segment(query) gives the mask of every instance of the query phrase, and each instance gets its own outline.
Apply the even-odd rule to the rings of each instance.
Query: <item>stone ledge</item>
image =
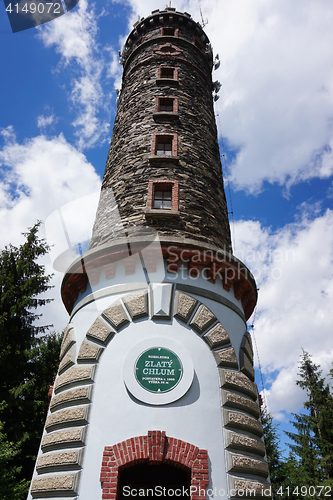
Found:
[[[205,305],[201,304],[199,307],[190,323],[190,326],[196,331],[200,334],[204,332],[216,321],[216,317],[215,316]]]
[[[110,323],[112,327],[116,329],[117,331],[121,329],[121,328],[129,323],[129,321],[122,305],[119,301],[114,302],[111,306],[104,310],[102,314],[105,319]]]
[[[211,349],[219,347],[223,345],[228,344],[230,343],[230,339],[226,331],[222,325],[223,324],[219,323],[211,329],[206,333],[203,335],[203,339],[207,342]]]
[[[236,390],[250,396],[252,399],[256,401],[258,396],[257,392],[257,388],[255,384],[244,374],[235,370],[231,370],[219,369],[219,374],[221,386],[225,389],[229,389],[228,388]]]
[[[238,368],[238,364],[234,349],[233,347],[226,347],[226,348],[218,350],[219,351],[213,351],[213,353],[217,366],[224,366]]]
[[[61,493],[65,494],[74,493],[78,494],[78,489],[80,476],[80,472],[74,474],[68,475],[57,475],[37,477],[32,480],[31,493],[33,498],[39,498],[43,495],[48,494],[46,495]]]
[[[225,430],[225,445],[227,449],[232,449],[241,450],[249,452],[263,456],[265,455],[265,446],[263,441],[259,439],[253,438],[245,434],[238,433],[227,430]]]
[[[195,298],[192,297],[177,290],[175,294],[174,309],[174,317],[186,323],[188,322],[198,302]]]
[[[258,459],[245,455],[240,455],[227,452],[227,464],[228,472],[235,472],[244,473],[263,476],[263,477],[267,478],[269,473],[268,466],[267,462],[263,460]]]
[[[223,418],[224,426],[228,428],[237,428],[254,433],[260,437],[263,435],[263,430],[262,425],[259,421],[252,417],[240,412],[233,411],[223,410]]]
[[[67,429],[66,430],[51,432],[43,436],[41,446],[43,452],[49,451],[55,449],[72,447],[77,446],[84,446],[86,438],[87,426],[84,427]]]
[[[165,163],[178,164],[179,162],[179,158],[178,156],[164,155],[152,155],[148,157],[148,159],[150,164],[153,163]]]
[[[82,363],[83,362],[97,362],[99,359],[104,349],[104,348],[93,343],[85,339],[84,339],[81,345],[78,355],[77,361]]]
[[[252,381],[254,381],[255,377],[255,374],[252,362],[250,360],[244,353],[245,352],[241,352],[240,361],[240,367],[242,372]]]
[[[76,341],[75,326],[71,323],[69,323],[66,327],[65,329],[63,338],[60,351],[60,359],[61,361],[67,351]]]
[[[143,290],[129,294],[124,297],[123,301],[130,315],[132,320],[138,319],[144,317],[148,317],[149,312],[148,309],[148,294],[147,290]]]
[[[230,407],[237,408],[252,414],[255,418],[259,418],[260,413],[258,404],[251,399],[232,392],[226,391],[222,389],[221,394],[222,405],[225,407]]]
[[[61,374],[75,364],[76,347],[75,342],[69,349],[63,357],[59,365],[59,375]]]
[[[105,326],[99,318],[97,318],[86,334],[87,338],[101,343],[105,346],[106,346],[115,333],[115,332]]]
[[[247,355],[249,359],[252,363],[253,365],[253,351],[250,333],[248,332],[246,332],[243,337],[241,345],[241,350]]]
[[[229,476],[229,491],[236,494],[232,494],[231,498],[242,498],[246,499],[249,498],[264,498],[268,500],[271,499],[271,486],[269,482],[263,481],[250,480],[231,476]],[[246,495],[243,495],[245,491],[250,492]]]
[[[156,80],[156,84],[159,85],[164,85],[179,86],[179,82],[178,79],[166,78],[159,78],[157,79]]]
[[[82,385],[93,381],[94,376],[96,368],[96,365],[80,366],[74,365],[61,375],[57,377],[55,384],[55,394],[59,393],[60,391],[75,385]]]
[[[170,112],[166,112],[160,111],[161,112],[157,112],[153,113],[153,119],[158,122],[163,120],[168,121],[175,121],[179,120],[179,113]]]
[[[92,389],[92,385],[85,387],[79,387],[66,391],[62,392],[57,395],[53,396],[50,403],[50,407],[51,413],[65,406],[71,406],[76,404],[89,403],[91,402]]]
[[[88,423],[88,421],[90,406],[86,405],[84,406],[72,407],[67,409],[61,410],[48,415],[47,420],[46,418],[45,428],[47,432],[64,427],[68,427],[74,425],[83,425]]]
[[[36,468],[38,473],[42,471],[49,470],[53,469],[53,470],[77,468],[82,466],[83,450],[78,448],[77,450],[65,451],[46,454],[40,456],[37,461]]]
[[[155,218],[159,217],[163,218],[167,217],[168,218],[177,218],[180,216],[180,212],[178,210],[158,209],[147,209],[145,213],[145,217],[148,218]]]

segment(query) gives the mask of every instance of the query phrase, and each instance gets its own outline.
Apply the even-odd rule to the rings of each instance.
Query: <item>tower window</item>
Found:
[[[161,67],[160,69],[159,67],[158,78],[167,79],[177,79],[178,75],[177,74],[177,69],[173,67]]]
[[[173,112],[174,99],[170,98],[159,98],[158,101],[158,111],[163,112]]]
[[[148,211],[153,210],[170,210],[170,214],[178,211],[178,181],[174,181],[168,179],[164,180],[149,180],[148,191],[148,196],[147,207]]]
[[[161,35],[164,36],[171,36],[178,37],[179,28],[167,27],[162,27],[161,30]]]
[[[178,100],[177,98],[169,97],[157,97],[156,99],[155,112],[160,113],[166,112],[169,113],[177,113],[178,111]]]
[[[157,156],[166,155],[171,156],[172,154],[172,136],[158,136],[156,144],[156,154]]]
[[[152,150],[152,154],[158,156],[177,156],[177,134],[154,134],[153,139]]]
[[[165,190],[155,190],[154,193],[154,203],[153,207],[156,209],[164,209],[171,210],[172,191],[171,186],[165,186]]]
[[[163,133],[158,134],[153,134],[152,141],[151,154],[150,161],[169,161],[172,163],[178,163],[179,160],[177,154],[177,134]]]

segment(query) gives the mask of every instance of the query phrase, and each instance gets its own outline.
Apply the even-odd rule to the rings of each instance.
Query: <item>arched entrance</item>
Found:
[[[190,468],[183,469],[174,465],[163,463],[156,464],[147,462],[145,463],[139,463],[119,470],[118,483],[117,500],[123,500],[143,496],[148,499],[161,499],[175,497],[179,499],[189,500],[190,490]]]
[[[208,455],[206,451],[184,441],[166,436],[165,431],[149,431],[147,436],[137,436],[112,446],[106,446],[103,455],[100,479],[102,486],[102,499],[124,500],[141,496],[154,498],[154,492],[145,492],[141,495],[131,495],[131,487],[138,489],[153,489],[158,486],[168,489],[175,487],[189,489],[181,498],[193,500],[206,500],[206,489],[209,483]],[[171,495],[165,494],[159,495],[160,500]]]

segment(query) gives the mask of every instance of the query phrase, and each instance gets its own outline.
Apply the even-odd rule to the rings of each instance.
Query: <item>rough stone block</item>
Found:
[[[79,484],[79,477],[80,473],[74,473],[76,474],[64,475],[60,475],[56,474],[34,478],[32,482],[31,493],[33,498],[40,497],[41,493],[45,494],[58,493],[77,493]]]
[[[104,345],[107,345],[110,340],[113,336],[115,332],[105,326],[105,325],[98,317],[88,331],[86,336],[92,340],[98,341]]]
[[[65,372],[61,375],[57,377],[55,384],[55,393],[57,394],[61,390],[68,387],[85,383],[89,382],[93,382],[93,379],[96,365],[82,366],[75,365],[70,368]]]
[[[146,289],[141,291],[135,292],[128,295],[124,297],[124,303],[132,319],[133,320],[148,316],[148,293]]]
[[[207,342],[211,349],[212,348],[216,348],[226,344],[230,344],[230,339],[227,333],[221,323],[219,323],[216,325],[206,333],[204,334],[203,339]]]
[[[258,419],[260,413],[258,403],[248,398],[232,392],[226,391],[225,392],[222,388],[221,393],[222,405],[225,407],[231,407],[239,409],[246,411],[250,413]]]
[[[242,450],[263,456],[265,455],[265,447],[264,442],[259,439],[256,439],[244,434],[233,432],[226,430],[225,433],[225,442],[226,448],[230,449],[237,449]]]
[[[255,400],[257,399],[257,389],[255,384],[244,374],[238,371],[230,370],[219,369],[219,373],[221,386],[225,389],[233,389],[242,392],[251,397]]]
[[[247,356],[252,363],[253,365],[253,351],[251,339],[249,332],[246,332],[242,340],[241,347],[242,350]]]
[[[37,461],[36,468],[38,472],[45,469],[48,470],[54,469],[79,467],[81,464],[83,454],[83,450],[73,450],[64,452],[66,451],[45,454],[40,456]]]
[[[259,435],[260,438],[263,434],[263,430],[262,425],[258,420],[243,413],[234,411],[228,411],[224,410],[223,415],[224,425],[227,427],[232,427],[242,429],[253,433]]]
[[[83,427],[63,430],[61,431],[51,432],[48,434],[44,435],[41,443],[41,447],[44,452],[53,449],[62,448],[72,446],[84,445],[86,436],[87,426]]]
[[[75,364],[76,345],[75,344],[70,347],[70,348],[63,357],[59,365],[59,374],[61,374],[69,368]]]
[[[243,455],[227,453],[227,467],[229,472],[236,473],[244,473],[263,476],[263,477],[267,478],[269,473],[268,466],[266,461],[250,457],[246,455]]]
[[[244,353],[240,353],[242,354],[240,361],[241,367],[240,367],[242,372],[246,375],[247,375],[253,382],[255,378],[255,374],[252,362],[250,360]]]
[[[206,330],[216,321],[216,317],[215,316],[205,305],[201,304],[198,309],[189,325],[200,334],[202,333]]]
[[[65,329],[63,338],[60,351],[60,359],[61,361],[67,351],[76,341],[75,326],[71,323],[69,323],[66,327]]]
[[[271,497],[271,486],[269,482],[263,481],[259,481],[243,479],[236,477],[229,476],[229,491],[235,492],[235,495],[232,496],[232,498],[265,498],[269,500]],[[248,496],[244,496],[244,492],[249,491]]]
[[[103,312],[103,316],[117,331],[124,326],[129,323],[129,322],[128,318],[120,301],[117,301],[108,308]]]
[[[48,432],[56,428],[73,425],[83,425],[88,423],[89,410],[90,408],[87,404],[86,406],[72,407],[68,409],[60,410],[49,415],[46,419],[45,428]]]
[[[58,395],[54,395],[50,403],[50,408],[52,412],[64,406],[70,406],[74,404],[79,404],[91,402],[92,385],[87,387],[80,387],[59,393]]]
[[[182,321],[186,323],[188,322],[197,304],[197,300],[190,296],[179,291],[176,291],[175,297],[174,308],[174,316]]]
[[[161,284],[159,283],[153,283],[150,285],[151,317],[154,319],[171,319],[171,302],[173,285],[166,283]]]
[[[233,347],[226,347],[228,348],[221,349],[217,351],[213,351],[213,354],[215,359],[218,366],[226,366],[231,367],[238,368],[238,364],[234,349]]]
[[[104,349],[104,348],[97,345],[87,340],[83,340],[78,355],[77,361],[80,362],[96,362],[99,360],[100,356]]]

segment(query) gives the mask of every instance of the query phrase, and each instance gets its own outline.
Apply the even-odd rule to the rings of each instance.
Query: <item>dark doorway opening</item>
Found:
[[[138,464],[119,470],[118,483],[117,500],[123,500],[144,497],[144,500],[161,500],[168,498],[189,500],[190,476],[190,469],[186,470],[179,468],[169,464],[151,464],[149,462]]]

